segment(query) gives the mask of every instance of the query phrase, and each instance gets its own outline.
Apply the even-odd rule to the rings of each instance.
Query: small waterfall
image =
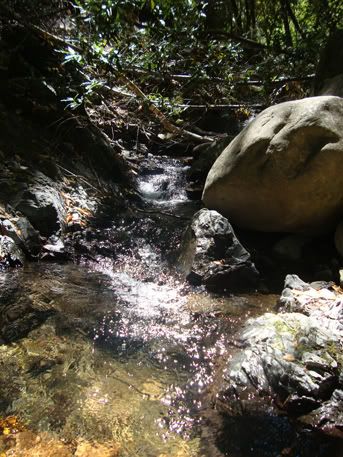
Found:
[[[145,200],[160,206],[167,205],[173,206],[178,203],[187,201],[186,186],[186,174],[188,167],[183,164],[181,160],[165,157],[151,157],[149,167],[143,168],[143,172],[138,179],[138,189]]]

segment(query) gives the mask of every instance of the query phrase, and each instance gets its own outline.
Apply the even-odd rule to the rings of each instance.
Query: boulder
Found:
[[[217,210],[239,227],[268,232],[293,232],[315,234],[331,230],[343,212],[343,99],[337,97],[323,96],[282,103],[264,110],[232,141],[215,162],[208,175],[203,194],[203,202],[208,208]]]
[[[343,385],[343,362],[341,354],[341,345],[343,334],[343,301],[341,293],[325,288],[325,284],[307,284],[295,275],[289,275],[286,279],[286,286],[281,298],[282,313],[267,313],[257,318],[249,319],[237,337],[242,349],[236,352],[228,363],[224,376],[224,382],[218,395],[218,407],[227,413],[236,414],[239,410],[264,412],[266,405],[262,403],[262,398],[266,404],[271,397],[275,399],[275,405],[293,415],[302,416],[301,420],[315,425],[320,423],[320,417],[329,414],[328,411],[338,409],[337,404],[341,405],[341,392]],[[338,411],[330,420],[330,430],[340,431],[342,414]]]
[[[343,390],[335,390],[329,400],[323,403],[321,407],[300,418],[300,421],[307,425],[309,425],[313,428],[320,429],[324,433],[335,438],[343,439]]]
[[[179,265],[180,269],[187,277],[192,282],[196,284],[205,284],[209,289],[244,290],[255,288],[257,283],[259,274],[251,260],[250,255],[245,248],[241,245],[234,232],[228,220],[217,212],[203,209],[194,215],[192,222],[185,234],[179,259]]]
[[[341,97],[343,97],[343,73],[330,78],[326,79],[318,95],[335,95]]]
[[[281,314],[267,313],[258,318],[249,319],[240,336],[239,340],[244,349],[235,355],[229,363],[224,376],[225,382],[218,396],[221,403],[226,402],[224,409],[235,414],[243,406],[245,410],[257,409],[256,404],[261,403],[261,396],[267,398],[274,397],[281,408],[292,414],[303,415],[321,406],[324,401],[328,401],[339,383],[341,366],[339,349],[340,335],[336,334],[332,335],[328,319],[324,323],[300,313],[285,313]],[[258,400],[246,403],[244,399],[249,398],[253,399],[255,394]]]
[[[0,268],[12,266],[22,266],[24,262],[24,255],[13,239],[5,235],[0,235]]]
[[[17,196],[12,206],[26,216],[34,228],[42,235],[47,237],[51,235],[59,229],[63,223],[63,217],[65,213],[64,204],[60,193],[55,183],[41,172],[35,172],[34,178],[28,189],[23,192],[23,194]]]

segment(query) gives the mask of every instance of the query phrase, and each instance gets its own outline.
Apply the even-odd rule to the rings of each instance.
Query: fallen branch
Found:
[[[252,105],[245,103],[242,103],[238,104],[204,104],[200,105],[184,104],[178,104],[172,105],[179,108],[185,108],[204,109],[237,109],[246,107],[250,108],[259,109],[265,108],[265,105],[261,104],[252,104]]]
[[[153,210],[141,209],[135,206],[134,209],[134,210],[147,214],[157,214],[169,217],[173,217],[173,218],[185,220],[189,220],[189,217],[181,216],[166,212],[157,210]]]
[[[266,45],[260,43],[256,41],[231,33],[228,32],[209,29],[207,32],[208,35],[217,36],[231,39],[232,40],[246,45],[253,48],[263,50],[269,50],[270,48]]]
[[[176,74],[160,73],[146,70],[134,67],[125,69],[125,72],[138,75],[142,75],[149,76],[155,79],[162,80],[168,78],[183,81],[192,79],[200,82],[217,83],[226,83],[231,82],[238,85],[262,85],[266,84],[266,81],[256,80],[233,79],[231,81],[227,79],[218,77],[202,76],[195,75],[189,74]],[[315,75],[311,74],[297,77],[281,77],[271,81],[268,81],[268,84],[276,84],[286,82],[291,82],[312,80]]]
[[[120,78],[124,84],[128,86],[136,96],[146,103],[150,112],[158,119],[167,132],[185,137],[197,142],[212,142],[214,138],[208,137],[204,137],[176,126],[172,123],[169,120],[148,98],[138,86],[132,81],[124,75],[120,73]]]
[[[106,68],[116,75],[124,84],[128,86],[131,91],[147,105],[149,110],[152,114],[168,132],[174,135],[180,135],[198,143],[213,141],[213,138],[208,137],[204,137],[181,128],[173,124],[166,116],[144,93],[137,85],[121,72],[118,71],[114,66],[107,62]],[[15,12],[3,4],[0,4],[0,9],[7,17],[15,20],[30,30],[40,34],[43,38],[52,40],[64,47],[69,47],[79,53],[84,52],[81,48],[45,30],[38,26],[29,23]],[[90,57],[96,59],[96,57],[89,47],[88,47],[87,51]]]
[[[71,176],[75,177],[75,178],[80,180],[82,181],[89,186],[98,192],[100,190],[86,180],[83,176],[77,175],[69,170],[58,164],[56,164],[56,166]]]

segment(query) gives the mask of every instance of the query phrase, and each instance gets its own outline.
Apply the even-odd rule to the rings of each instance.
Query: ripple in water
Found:
[[[179,160],[163,157],[161,158],[154,158],[154,161],[157,167],[157,171],[153,169],[139,178],[138,183],[138,188],[143,198],[149,201],[155,205],[166,205],[171,206],[181,202],[187,201],[186,186],[186,172],[189,167],[183,166]]]
[[[116,255],[115,260],[102,257],[92,264],[76,265],[36,264],[17,271],[3,274],[0,279],[4,297],[10,297],[2,305],[2,314],[12,333],[26,325],[29,334],[13,343],[0,345],[0,411],[3,416],[11,414],[19,416],[27,428],[34,431],[42,444],[58,438],[58,445],[87,448],[93,442],[120,450],[115,454],[102,453],[102,457],[118,455],[125,457],[214,457],[222,456],[243,457],[254,455],[248,445],[236,448],[231,446],[232,436],[225,433],[226,444],[222,451],[213,446],[221,427],[208,429],[203,425],[211,413],[211,389],[226,357],[228,340],[245,314],[262,312],[266,306],[275,302],[275,298],[227,297],[211,297],[202,290],[191,290],[181,281],[171,275],[165,262],[165,248],[154,236],[160,237],[160,222],[168,235],[170,246],[179,230],[178,221],[146,218],[146,224],[130,219],[130,229],[123,223],[106,232],[109,237],[125,239],[125,229],[130,231],[130,245]],[[163,183],[164,177],[145,175],[140,184],[142,193],[155,199],[158,186],[162,190],[160,202],[184,200],[184,189],[179,194]],[[169,180],[174,180],[181,166],[168,160],[165,166]],[[268,439],[256,455],[267,456]],[[236,422],[228,427],[241,439]],[[0,453],[9,444],[0,438]],[[34,451],[17,455],[35,457]],[[247,437],[242,437],[243,443],[248,443]],[[228,455],[225,449],[232,449]]]

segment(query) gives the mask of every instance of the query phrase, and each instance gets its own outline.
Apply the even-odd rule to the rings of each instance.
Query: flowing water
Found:
[[[111,226],[103,230],[101,243],[113,243],[113,255],[99,256],[95,261],[76,264],[31,264],[20,270],[3,273],[0,278],[2,289],[8,291],[8,328],[9,335],[16,335],[22,327],[33,328],[25,337],[0,346],[0,407],[2,416],[15,415],[29,429],[71,446],[78,442],[115,444],[121,457],[198,457],[221,456],[244,457],[252,455],[270,456],[278,454],[254,452],[251,446],[244,451],[229,454],[215,445],[217,431],[206,424],[208,417],[214,414],[211,408],[212,387],[221,372],[234,331],[248,315],[261,313],[276,302],[276,296],[246,296],[224,297],[209,295],[201,288],[193,289],[172,273],[168,262],[174,255],[187,220],[196,209],[196,205],[188,201],[185,192],[185,168],[180,160],[159,157],[153,169],[147,168],[140,177],[139,189],[146,203],[135,214],[114,220]],[[74,455],[108,455],[104,452]],[[3,450],[10,445],[2,442]],[[55,456],[65,455],[58,451]]]

